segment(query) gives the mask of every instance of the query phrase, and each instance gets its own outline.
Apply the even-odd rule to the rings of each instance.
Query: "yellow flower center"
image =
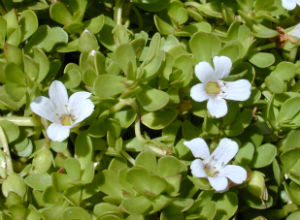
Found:
[[[206,84],[206,88],[205,89],[208,94],[215,94],[215,95],[219,93],[220,92],[220,88],[218,83],[214,82],[209,82]]]
[[[72,125],[74,122],[74,116],[73,116],[69,114],[66,114],[64,115],[60,118],[62,125],[69,126],[67,125]]]
[[[215,177],[216,175],[217,173],[218,175],[218,171],[216,171],[216,170],[211,168],[208,164],[204,164],[204,169],[206,173],[209,177]]]

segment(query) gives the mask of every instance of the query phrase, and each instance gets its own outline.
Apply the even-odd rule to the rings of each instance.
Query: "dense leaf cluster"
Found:
[[[0,219],[7,220],[23,219],[30,220],[92,220],[139,220],[156,219],[165,220],[200,219],[207,220],[246,219],[279,219],[298,220],[300,216],[300,93],[299,38],[288,34],[299,23],[300,7],[290,12],[282,8],[280,0],[198,0],[130,0],[1,0],[0,6],[0,183],[2,190],[0,197]],[[90,91],[96,110],[79,128],[73,130],[68,140],[61,142],[55,142],[48,139],[46,133],[48,122],[32,113],[29,105],[37,96],[46,95],[52,80],[60,80],[67,87],[69,94],[79,91]],[[212,62],[212,57],[223,55],[232,59],[233,67],[231,73],[225,80],[232,81],[243,78],[252,83],[251,97],[245,102],[228,102],[228,113],[224,118],[216,119],[209,115],[205,102],[194,102],[190,96],[190,88],[198,82],[194,74],[194,66],[201,61]],[[183,142],[201,136],[214,149],[221,138],[228,137],[236,141],[240,148],[233,162],[247,170],[248,178],[242,185],[232,186],[226,193],[216,193],[205,179],[192,177],[189,166],[194,157]]]

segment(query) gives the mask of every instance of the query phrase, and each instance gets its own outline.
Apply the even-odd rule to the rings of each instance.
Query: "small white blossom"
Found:
[[[300,7],[300,0],[281,0],[281,1],[283,8],[288,9],[286,10],[291,10],[295,9],[296,5],[299,5]]]
[[[292,30],[286,33],[297,38],[300,40],[300,23],[298,24],[292,28]]]
[[[201,178],[207,178],[212,187],[218,192],[225,192],[228,188],[228,179],[236,184],[241,184],[246,180],[247,176],[247,172],[243,167],[235,165],[227,165],[230,160],[235,156],[238,151],[238,146],[236,142],[227,138],[221,139],[219,144],[212,154],[210,154],[209,149],[205,141],[201,138],[196,138],[189,141],[185,141],[184,144],[186,146],[190,149],[192,153],[195,158],[202,158],[200,159],[195,159],[191,164],[191,171],[193,176]]]
[[[94,109],[94,104],[89,98],[92,93],[86,92],[77,92],[73,94],[68,98],[67,90],[62,82],[58,81],[53,81],[49,89],[49,98],[42,96],[37,97],[30,105],[32,111],[36,114],[52,122],[52,123],[47,130],[47,134],[50,139],[54,141],[63,141],[68,137],[70,133],[70,129],[74,127],[83,120],[91,115]]]
[[[210,114],[215,117],[218,118],[222,117],[227,114],[227,104],[225,99],[232,100],[240,101],[244,101],[248,99],[251,93],[251,85],[248,80],[242,79],[232,82],[228,82],[221,80],[229,75],[232,65],[230,58],[223,56],[216,56],[213,58],[214,70],[211,64],[205,61],[199,62],[195,67],[195,73],[197,77],[201,82],[201,83],[194,85],[191,89],[190,95],[194,101],[200,102],[208,100],[207,104],[207,108]]]

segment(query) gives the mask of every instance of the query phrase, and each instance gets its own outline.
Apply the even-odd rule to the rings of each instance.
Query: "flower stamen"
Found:
[[[211,94],[216,95],[220,93],[220,87],[218,83],[217,82],[213,82],[211,81],[207,83],[205,89],[208,94]]]
[[[73,124],[75,120],[73,119],[75,119],[73,115],[69,114],[66,114],[60,117],[61,123],[63,125],[68,126]]]

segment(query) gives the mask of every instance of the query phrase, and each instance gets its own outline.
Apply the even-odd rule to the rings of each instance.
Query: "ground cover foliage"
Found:
[[[300,8],[289,11],[283,8],[280,0],[195,1],[161,0],[60,0],[2,0],[0,5],[0,182],[2,189],[0,197],[0,219],[54,220],[115,220],[122,219],[131,220],[154,219],[168,220],[197,219],[209,220],[242,219],[282,219],[295,220],[300,218],[300,108],[300,66],[298,49],[299,43],[295,28],[299,22]],[[227,101],[228,111],[224,117],[216,118],[207,111],[206,102],[195,102],[190,95],[191,88],[199,82],[193,69],[200,62],[206,61],[212,64],[214,56],[227,56],[232,62],[232,67],[225,81],[248,80],[251,84],[251,97],[245,101]],[[70,95],[80,91],[86,91],[92,94],[89,98],[94,104],[94,110],[91,115],[71,130],[70,136],[63,141],[53,141],[48,138],[46,130],[51,123],[34,113],[29,105],[39,96],[48,97],[49,87],[54,80],[62,82]],[[199,137],[206,141],[211,153],[224,137],[233,140],[240,146],[237,155],[228,163],[243,167],[247,172],[247,179],[240,185],[229,181],[229,186],[224,192],[216,192],[207,179],[193,177],[190,166],[195,157],[185,143]]]

